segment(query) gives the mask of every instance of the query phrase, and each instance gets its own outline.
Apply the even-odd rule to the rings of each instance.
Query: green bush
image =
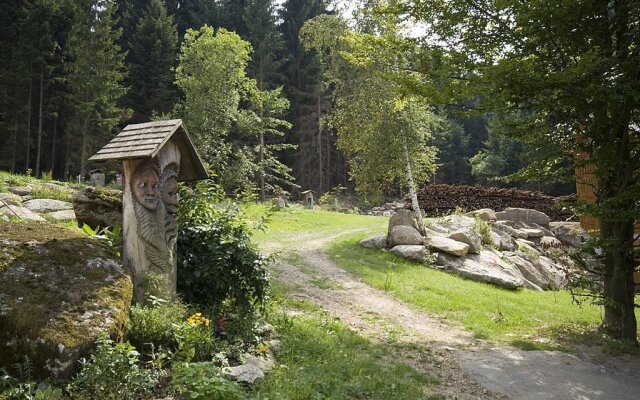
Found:
[[[175,326],[183,323],[187,313],[186,307],[181,303],[177,301],[173,301],[159,306],[133,305],[130,311],[130,319],[127,334],[128,341],[136,348],[145,351],[162,347],[168,350],[173,350],[177,349],[177,343],[175,335]]]
[[[130,399],[137,399],[146,394],[151,394],[158,381],[158,376],[155,371],[139,368],[139,354],[133,346],[128,343],[115,343],[104,335],[98,341],[98,346],[96,351],[89,360],[82,360],[82,369],[76,378],[69,384],[68,389],[74,398],[85,399],[123,400]]]
[[[174,365],[172,372],[172,387],[182,398],[214,400],[233,400],[247,398],[238,384],[231,382],[224,377],[220,368],[209,362],[199,362],[201,363],[182,364]]]
[[[219,310],[224,300],[231,301],[241,308],[248,311],[264,304],[268,297],[269,279],[267,269],[268,259],[262,255],[251,241],[248,227],[235,204],[225,204],[220,187],[210,181],[199,182],[194,191],[182,190],[178,219],[179,225],[178,248],[178,290],[186,302],[197,305],[201,308]]]

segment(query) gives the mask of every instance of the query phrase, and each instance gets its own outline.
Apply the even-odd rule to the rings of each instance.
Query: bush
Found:
[[[89,360],[82,360],[82,370],[68,388],[70,393],[75,397],[82,399],[97,399],[114,400],[137,399],[146,394],[150,394],[159,380],[156,372],[139,368],[139,354],[133,346],[128,343],[115,343],[104,335],[98,341],[98,346],[96,351]]]
[[[145,351],[162,347],[168,350],[173,350],[177,349],[177,342],[175,336],[175,326],[183,323],[187,312],[186,307],[181,303],[177,301],[173,301],[156,307],[143,305],[132,305],[130,312],[130,318],[127,335],[128,341],[138,349]]]
[[[224,378],[221,369],[208,362],[200,362],[202,363],[182,364],[175,365],[172,371],[172,386],[174,390],[184,398],[195,399],[218,400],[231,400],[242,399],[246,397],[239,385]]]
[[[269,280],[267,269],[268,259],[260,254],[256,246],[251,243],[249,229],[235,204],[224,204],[221,188],[211,181],[199,182],[194,191],[182,190],[178,221],[179,225],[178,248],[178,289],[185,301],[205,309],[210,308],[218,310],[225,300],[230,301],[246,311],[265,304],[268,296]]]

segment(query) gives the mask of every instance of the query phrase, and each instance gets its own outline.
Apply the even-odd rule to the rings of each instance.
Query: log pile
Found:
[[[510,207],[514,207],[534,209],[546,213],[553,221],[565,220],[572,217],[570,211],[561,208],[562,203],[575,201],[575,196],[552,197],[539,192],[535,192],[513,189],[505,189],[492,187],[438,184],[426,186],[418,191],[418,197],[420,208],[424,210],[427,216],[440,216],[450,214],[457,208],[467,211],[485,208],[490,208],[497,211]],[[407,206],[410,207],[410,201],[407,200]]]

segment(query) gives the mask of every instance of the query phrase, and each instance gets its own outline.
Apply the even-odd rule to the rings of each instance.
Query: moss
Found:
[[[41,367],[46,360],[60,357],[60,349],[78,349],[80,353],[93,345],[94,339],[105,330],[115,337],[122,337],[127,324],[128,312],[132,294],[131,280],[114,261],[109,248],[103,244],[88,237],[79,230],[41,223],[26,223],[22,224],[0,223],[0,311],[0,366],[11,364],[24,353],[31,354],[35,351],[39,359],[33,360],[35,365]],[[3,345],[8,342],[13,343],[13,347]]]

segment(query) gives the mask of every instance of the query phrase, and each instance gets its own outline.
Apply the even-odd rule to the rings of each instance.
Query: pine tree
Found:
[[[124,55],[116,42],[122,32],[114,27],[114,2],[109,0],[84,0],[76,8],[76,17],[68,42],[68,51],[72,60],[69,65],[68,78],[70,89],[70,99],[73,104],[76,117],[70,124],[70,134],[79,138],[79,173],[84,176],[86,172],[86,161],[96,147],[105,143],[111,135],[114,128],[126,114],[125,110],[118,106],[118,102],[127,90],[122,86]]]
[[[284,50],[284,44],[281,33],[278,29],[274,4],[273,0],[248,0],[244,8],[242,18],[246,32],[246,40],[250,42],[253,48],[252,59],[248,67],[248,72],[249,76],[255,79],[259,90],[266,90],[273,89],[280,85],[283,79],[280,69],[282,63],[278,56]]]
[[[151,0],[145,12],[139,21],[130,43],[130,50],[127,58],[129,63],[129,80],[131,84],[127,102],[134,111],[132,118],[133,122],[141,122],[148,121],[154,113],[167,113],[172,110],[177,97],[176,89],[174,85],[175,75],[173,71],[177,56],[177,33],[172,17],[167,14],[161,0]]]

